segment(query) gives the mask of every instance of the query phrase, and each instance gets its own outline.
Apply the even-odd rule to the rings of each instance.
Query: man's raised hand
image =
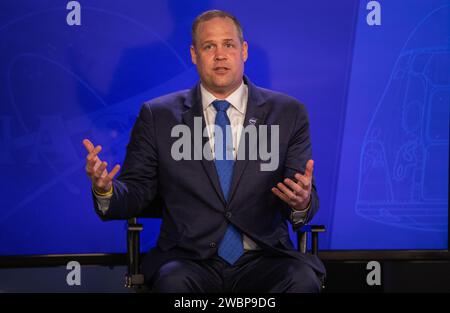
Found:
[[[98,155],[103,148],[99,145],[94,147],[93,143],[88,139],[84,139],[83,144],[86,149],[88,153],[86,160],[86,167],[85,169],[88,176],[91,179],[94,190],[98,193],[102,194],[106,194],[112,190],[112,181],[114,177],[120,169],[120,165],[118,164],[108,173],[107,167],[108,163],[101,160]]]
[[[287,177],[284,181],[277,184],[277,186],[272,188],[272,192],[282,200],[290,206],[296,210],[303,210],[307,208],[309,204],[311,195],[311,191],[313,172],[314,162],[313,160],[309,160],[306,165],[305,174],[296,173],[294,177],[297,181],[295,182]]]

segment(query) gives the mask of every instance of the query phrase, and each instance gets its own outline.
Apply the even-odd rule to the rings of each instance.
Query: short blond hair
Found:
[[[195,46],[196,40],[197,30],[200,23],[205,22],[217,17],[224,18],[228,18],[232,20],[236,27],[238,35],[238,38],[242,44],[244,40],[243,35],[243,31],[241,25],[239,21],[236,17],[229,13],[221,10],[210,10],[204,12],[197,16],[192,25],[192,30],[191,34],[192,38],[192,45]]]

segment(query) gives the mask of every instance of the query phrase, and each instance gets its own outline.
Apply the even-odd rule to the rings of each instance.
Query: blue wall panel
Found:
[[[369,12],[366,0],[312,2],[308,1],[186,1],[164,0],[142,1],[81,1],[81,25],[68,26],[66,1],[1,1],[0,8],[0,209],[0,255],[31,254],[120,252],[125,250],[124,221],[102,223],[93,210],[89,181],[84,174],[85,152],[81,142],[86,136],[104,147],[102,154],[109,164],[122,162],[130,131],[142,102],[165,93],[190,87],[199,79],[189,57],[190,29],[194,17],[206,9],[217,8],[228,10],[241,20],[250,47],[246,71],[252,81],[262,86],[290,94],[306,104],[310,115],[316,180],[322,207],[314,222],[324,224],[329,228],[321,243],[323,249],[446,249],[448,244],[448,138],[450,71],[449,51],[450,17],[448,0],[381,1],[381,25],[369,26],[366,19]],[[146,221],[143,239],[144,250],[154,245],[159,228],[159,221]]]

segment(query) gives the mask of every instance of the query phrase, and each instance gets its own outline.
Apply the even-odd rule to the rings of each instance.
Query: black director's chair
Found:
[[[125,287],[132,288],[137,292],[148,291],[144,283],[144,276],[140,270],[140,261],[141,257],[140,248],[140,233],[143,229],[143,225],[138,222],[138,218],[135,217],[127,220],[127,273],[125,277]],[[318,236],[320,232],[325,232],[325,226],[321,225],[305,225],[296,232],[297,236],[297,241],[298,251],[311,254],[318,255]],[[139,217],[146,218],[162,218],[162,211],[160,203],[157,199],[151,207],[145,209]],[[308,251],[308,233],[310,234],[312,240],[311,245],[311,251]],[[324,284],[322,284],[322,288],[324,288]]]

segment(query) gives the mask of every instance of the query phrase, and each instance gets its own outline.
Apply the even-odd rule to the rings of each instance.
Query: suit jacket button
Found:
[[[226,215],[225,213],[226,218],[231,218],[232,214],[231,212],[226,212]]]
[[[215,248],[216,247],[216,243],[215,242],[211,242],[210,244],[210,248]]]

